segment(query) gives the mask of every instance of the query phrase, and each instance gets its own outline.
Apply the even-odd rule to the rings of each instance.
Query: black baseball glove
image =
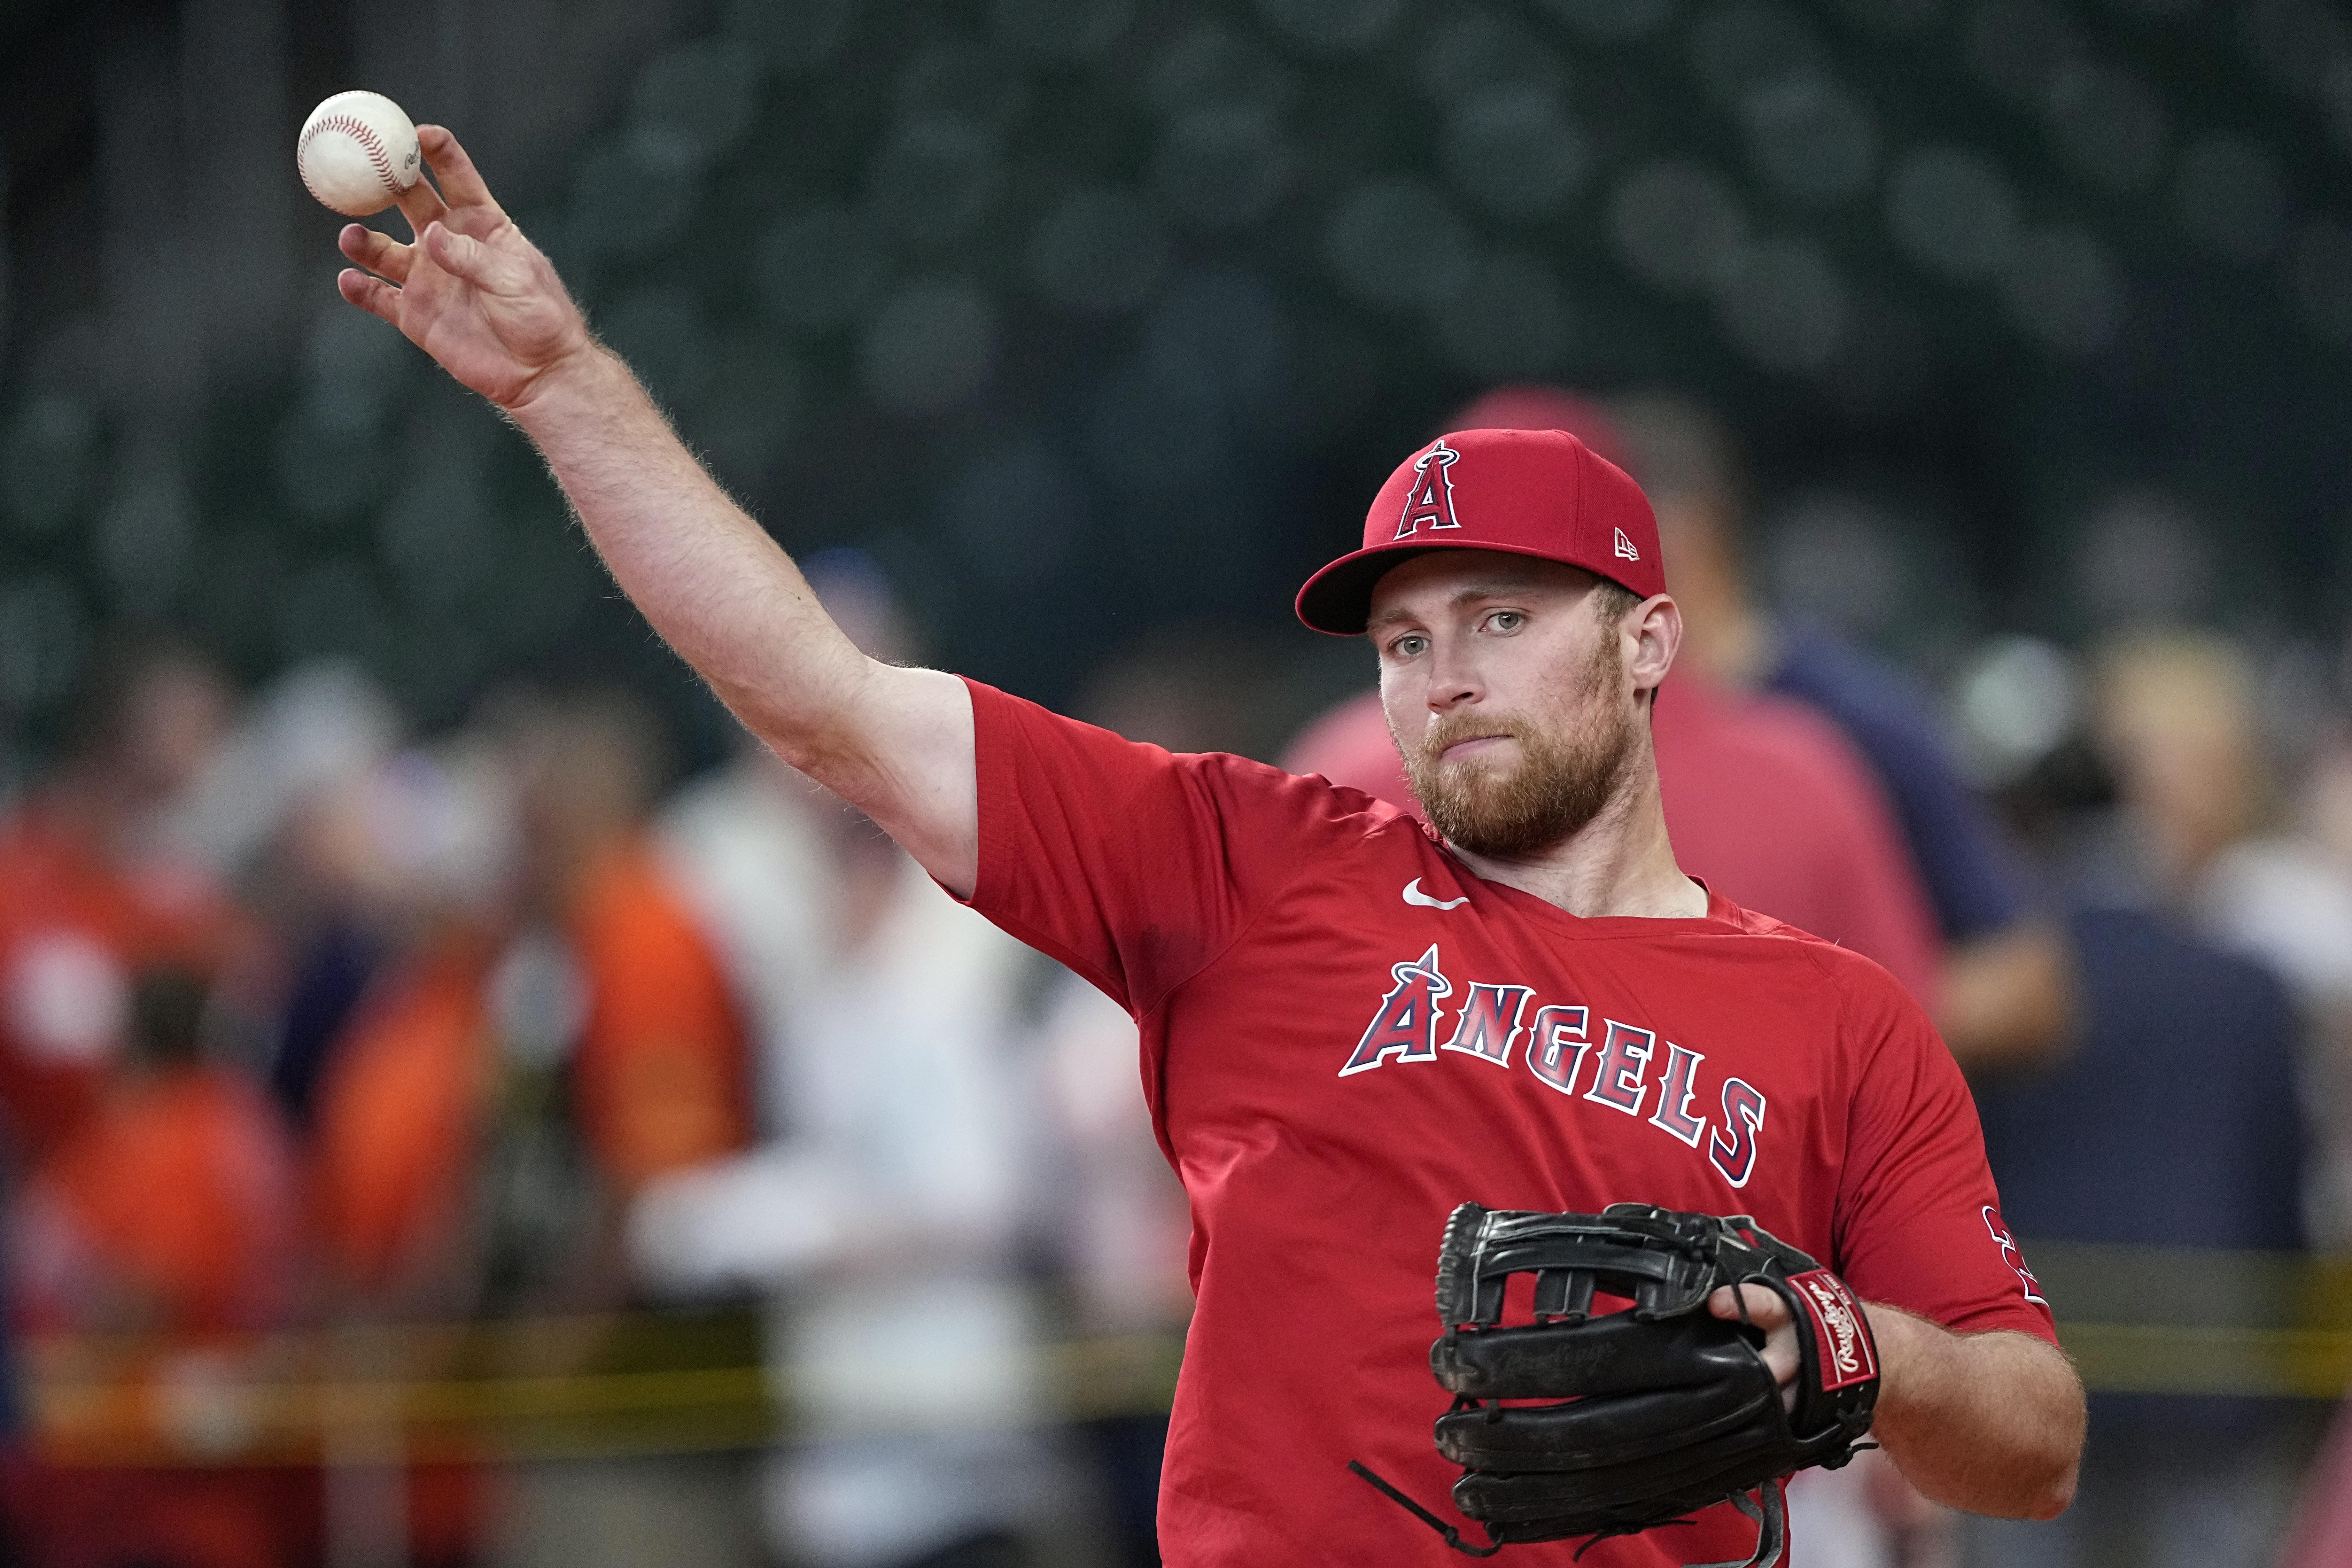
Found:
[[[1772,1568],[1784,1553],[1787,1523],[1778,1479],[1807,1466],[1843,1467],[1869,1429],[1877,1387],[1876,1351],[1862,1305],[1839,1278],[1741,1215],[1725,1218],[1629,1203],[1598,1215],[1491,1211],[1466,1202],[1451,1215],[1441,1247],[1436,1296],[1443,1333],[1431,1349],[1432,1370],[1455,1403],[1434,1425],[1438,1451],[1465,1470],[1452,1490],[1460,1512],[1484,1524],[1490,1544],[1477,1546],[1359,1463],[1349,1467],[1472,1555],[1491,1555],[1505,1544],[1637,1533],[1727,1500],[1759,1521],[1759,1545],[1744,1568]],[[1716,1288],[1760,1283],[1789,1303],[1801,1355],[1790,1408],[1763,1360],[1761,1330],[1711,1316],[1706,1302]],[[1532,1275],[1531,1320],[1505,1326],[1507,1289],[1516,1275]],[[1632,1301],[1629,1309],[1593,1314],[1596,1293]]]

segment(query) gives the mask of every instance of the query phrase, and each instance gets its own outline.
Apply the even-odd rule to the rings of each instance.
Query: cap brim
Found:
[[[1470,550],[1552,561],[1589,572],[1593,569],[1562,560],[1558,553],[1543,549],[1478,541],[1440,544],[1416,541],[1372,546],[1335,560],[1309,577],[1296,598],[1296,614],[1307,627],[1336,636],[1363,635],[1369,617],[1370,599],[1381,576],[1411,558],[1444,550]]]
[[[1420,542],[1366,548],[1331,562],[1310,576],[1297,595],[1296,611],[1300,620],[1312,629],[1336,636],[1360,636],[1367,628],[1370,597],[1380,576],[1406,560],[1439,548]]]

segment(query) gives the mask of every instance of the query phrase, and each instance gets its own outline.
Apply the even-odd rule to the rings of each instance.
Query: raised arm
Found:
[[[499,406],[537,446],[604,563],[639,610],[744,723],[783,759],[866,811],[946,886],[968,896],[977,877],[977,803],[971,709],[962,683],[941,672],[900,668],[866,658],[833,624],[788,556],[709,476],[620,359],[596,342],[549,260],[513,226],[449,131],[427,124],[417,134],[440,193],[422,179],[400,203],[417,241],[406,246],[354,223],[341,233],[341,252],[361,267],[340,274],[343,298],[395,325],[461,383]]]

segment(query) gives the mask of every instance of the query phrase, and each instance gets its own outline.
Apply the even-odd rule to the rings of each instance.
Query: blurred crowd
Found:
[[[13,1434],[1,1491],[11,1552],[58,1568],[285,1568],[317,1562],[455,1565],[486,1559],[508,1477],[462,1447],[289,1456],[255,1448],[234,1389],[279,1377],[288,1330],[327,1334],[350,1378],[430,1375],[434,1366],[371,1360],[372,1327],[753,1303],[785,1432],[757,1474],[758,1533],[772,1562],[820,1568],[1003,1568],[1060,1561],[1056,1517],[1086,1514],[1091,1562],[1150,1564],[1160,1422],[1146,1402],[1073,1412],[1056,1346],[1181,1331],[1187,1214],[1144,1116],[1130,1023],[1115,1005],[954,902],[861,816],[745,742],[722,765],[677,781],[659,716],[625,689],[563,680],[492,684],[452,731],[419,736],[361,668],[311,664],[241,693],[192,644],[152,631],[124,635],[87,670],[69,732],[0,825],[0,1087]],[[1945,690],[1751,584],[1753,496],[1734,435],[1702,407],[1664,394],[1595,399],[1534,386],[1496,392],[1449,423],[1570,428],[1633,471],[1652,496],[1690,637],[1654,720],[1669,826],[1684,866],[1734,899],[1876,957],[1915,991],[1975,1082],[2008,1224],[2030,1244],[2284,1253],[2352,1248],[2352,730],[2338,704],[2281,745],[2265,650],[2187,621],[2086,627],[2079,645],[2006,639],[1968,659]],[[2053,1525],[1962,1526],[1874,1463],[1804,1478],[1791,1494],[1806,1565],[2269,1563],[2294,1521],[2308,1563],[2326,1563],[2336,1492],[2307,1415],[2245,1395],[2097,1394],[2081,1501]],[[1251,686],[1181,643],[1097,672],[1080,715],[1172,750],[1241,747]],[[1413,807],[1369,683],[1305,727],[1281,761]],[[75,1451],[45,1439],[44,1400],[99,1356],[132,1369],[149,1445],[135,1454]],[[835,551],[804,563],[835,619],[877,658],[920,654],[887,583],[863,556]]]

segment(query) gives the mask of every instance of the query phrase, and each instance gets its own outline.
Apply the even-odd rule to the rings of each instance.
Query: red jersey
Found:
[[[1917,1006],[1877,964],[1711,895],[1704,918],[1584,918],[1471,873],[1412,817],[1360,793],[1227,755],[1179,756],[1126,741],[974,683],[980,839],[975,908],[1103,988],[1136,1016],[1154,1127],[1192,1203],[1191,1273],[1197,1296],[1163,1470],[1160,1529],[1171,1568],[1244,1568],[1280,1561],[1440,1565],[1454,1559],[1436,1535],[1345,1470],[1359,1458],[1435,1505],[1459,1473],[1433,1451],[1430,1425],[1449,1403],[1428,1372],[1434,1262],[1445,1217],[1465,1199],[1499,1208],[1595,1211],[1620,1200],[1744,1214],[1830,1264],[1862,1293],[1959,1330],[2018,1329],[2054,1341],[2053,1322],[2008,1242],[1966,1084]],[[1727,1505],[1682,1528],[1601,1543],[1582,1559],[1591,1568],[1741,1559],[1755,1528]],[[1528,1563],[1568,1563],[1571,1543],[1514,1549]]]

